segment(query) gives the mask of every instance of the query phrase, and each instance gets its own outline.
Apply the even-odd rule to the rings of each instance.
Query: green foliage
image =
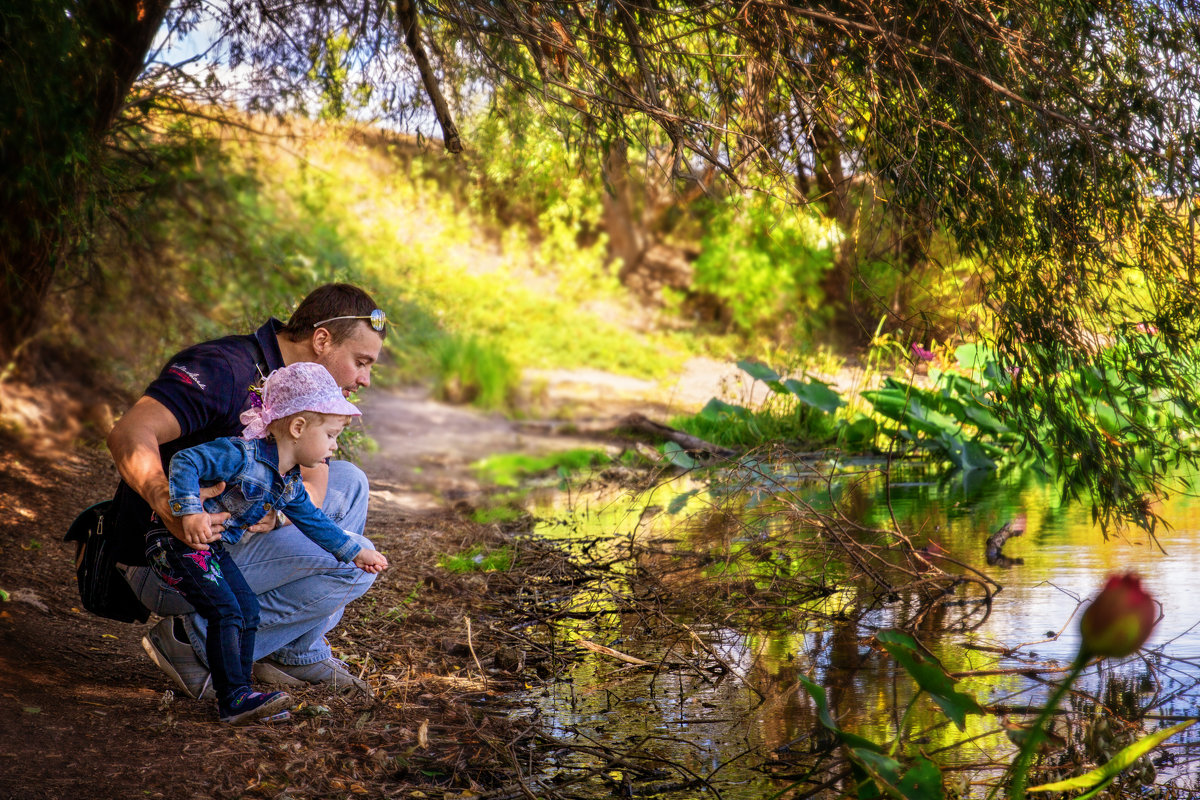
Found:
[[[808,209],[797,209],[770,195],[754,194],[726,199],[701,215],[705,229],[694,268],[693,290],[716,297],[729,314],[730,324],[744,336],[766,335],[778,339],[803,338],[823,329],[831,314],[820,285],[826,271],[833,265],[833,249],[839,238],[835,225]]]
[[[1167,478],[1200,444],[1195,432],[1200,423],[1200,407],[1189,394],[1154,381],[1156,373],[1143,365],[1158,358],[1172,361],[1174,369],[1198,377],[1195,360],[1165,351],[1153,333],[1135,330],[1113,337],[1086,366],[1040,380],[1019,366],[1004,367],[994,350],[977,343],[956,348],[953,369],[930,368],[926,385],[888,376],[880,387],[859,393],[870,406],[871,417],[851,409],[826,384],[785,379],[760,362],[739,362],[746,374],[767,387],[770,393],[757,410],[712,399],[701,413],[672,423],[705,440],[733,448],[751,448],[771,441],[808,442],[834,439],[845,452],[873,451],[879,446],[903,454],[915,451],[948,463],[965,472],[994,471],[1033,463],[1065,474],[1065,491],[1080,494],[1087,492],[1101,461],[1126,464],[1126,473],[1107,489],[1109,501],[1096,500],[1097,508],[1111,507],[1115,494]],[[1011,425],[1013,395],[1019,392],[1036,393],[1047,412],[1023,437]],[[1092,439],[1080,429],[1095,424],[1103,431],[1106,453],[1081,446]],[[1152,528],[1154,520],[1150,507],[1144,505],[1130,511],[1140,523]],[[1174,459],[1162,454],[1164,449],[1174,450]]]
[[[938,765],[920,753],[897,759],[897,752],[909,733],[901,723],[891,744],[877,743],[840,728],[830,713],[824,689],[806,676],[800,676],[799,681],[815,702],[819,723],[836,737],[850,763],[859,798],[891,797],[906,800],[940,800],[943,796],[943,780]],[[909,635],[900,631],[888,630],[877,634],[878,641],[915,682],[919,690],[909,702],[909,709],[926,693],[961,731],[965,730],[966,716],[983,714],[984,710],[974,698],[956,689],[954,680],[947,675],[940,664]],[[1171,737],[1197,723],[1192,719],[1150,734],[1123,749],[1103,765],[1083,775],[1030,788],[1030,792],[1058,792],[1086,789],[1089,798],[1106,787],[1122,772]],[[1034,728],[1024,732],[1029,735],[1010,773],[1010,797],[1020,800],[1025,796],[1025,780],[1041,727],[1066,691],[1077,678],[1086,658],[1077,659],[1069,676],[1060,683],[1047,701]],[[908,720],[908,712],[901,719]]]
[[[1082,775],[1056,782],[1030,787],[1025,791],[1032,792],[1062,792],[1078,790],[1087,790],[1087,794],[1078,798],[1091,797],[1103,790],[1123,771],[1151,752],[1170,737],[1185,730],[1200,721],[1196,719],[1190,719],[1140,738],[1117,753],[1107,762],[1099,767]]]
[[[308,53],[311,63],[306,78],[318,90],[320,101],[317,117],[323,120],[341,120],[351,111],[364,109],[373,97],[373,85],[360,79],[352,83],[350,79],[351,59],[354,43],[348,32],[342,31],[327,36],[322,42],[314,40],[309,44]]]
[[[997,416],[996,402],[1007,392],[1009,382],[992,361],[982,371],[982,383],[957,372],[933,373],[933,386],[924,388],[888,377],[880,389],[862,392],[862,396],[871,403],[875,412],[893,422],[885,432],[916,447],[930,452],[964,470],[994,470],[1008,459],[1011,451],[1022,442]],[[975,353],[973,345],[963,350]]]
[[[965,730],[967,714],[982,714],[983,710],[974,698],[956,690],[953,681],[946,673],[938,661],[922,651],[911,636],[901,631],[881,631],[876,637],[887,651],[914,679],[921,690],[929,694],[960,731]]]
[[[865,800],[886,796],[906,800],[941,800],[943,793],[941,773],[936,764],[923,756],[915,756],[907,772],[899,761],[885,754],[882,746],[838,727],[829,710],[825,690],[806,676],[800,675],[799,681],[813,699],[817,707],[818,718],[824,728],[835,736],[843,747],[850,763],[856,789],[856,797]]]
[[[439,567],[455,573],[505,571],[511,568],[515,558],[515,552],[513,548],[507,547],[488,549],[481,546],[476,546],[457,554],[442,556],[438,562]]]
[[[506,409],[519,380],[518,372],[498,348],[475,337],[446,336],[433,345],[432,357],[437,368],[434,393],[439,399],[454,403],[471,403],[481,408],[495,410]]]
[[[835,432],[835,422],[830,414],[845,403],[827,385],[817,381],[784,380],[772,369],[758,362],[742,361],[737,363],[752,379],[764,382],[772,392],[754,409],[712,398],[698,414],[671,419],[672,425],[713,444],[731,448],[750,448],[769,442],[812,444],[827,441]]]

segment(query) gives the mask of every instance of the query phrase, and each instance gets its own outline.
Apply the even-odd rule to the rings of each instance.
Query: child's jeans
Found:
[[[259,621],[259,602],[221,541],[211,543],[208,551],[194,550],[163,529],[147,533],[146,555],[151,567],[163,583],[181,594],[207,622],[206,655],[218,698],[225,704],[238,690],[251,687],[254,641]]]

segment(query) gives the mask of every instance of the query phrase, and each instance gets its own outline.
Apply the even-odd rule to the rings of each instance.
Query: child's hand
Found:
[[[183,535],[178,538],[194,550],[209,550],[207,542],[214,538],[210,532],[211,528],[211,521],[208,513],[203,512],[187,515],[181,518],[183,530]]]
[[[388,567],[388,561],[382,554],[374,550],[363,548],[353,560],[353,563],[367,573],[378,574]]]

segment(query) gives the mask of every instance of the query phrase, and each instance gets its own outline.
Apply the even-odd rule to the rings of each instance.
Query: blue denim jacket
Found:
[[[226,437],[180,451],[171,458],[169,469],[170,502],[172,511],[178,516],[199,513],[203,510],[212,513],[229,512],[230,516],[222,535],[224,541],[231,544],[240,540],[248,527],[256,523],[267,513],[274,510],[284,512],[292,523],[314,542],[343,562],[351,562],[362,548],[312,503],[301,480],[299,467],[294,467],[282,476],[279,472],[277,447],[273,440]],[[201,485],[210,485],[225,480],[227,488],[218,496],[201,502],[199,492]]]

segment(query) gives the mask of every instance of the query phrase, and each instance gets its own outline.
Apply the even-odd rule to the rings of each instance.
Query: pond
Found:
[[[564,644],[579,639],[617,652],[582,651],[566,674],[529,698],[559,742],[542,779],[572,780],[575,796],[693,796],[701,792],[736,798],[832,796],[840,784],[836,771],[812,772],[813,759],[831,749],[800,677],[805,674],[826,690],[839,727],[885,744],[902,728],[908,732],[901,752],[926,753],[943,766],[947,786],[967,796],[982,796],[1016,752],[1008,733],[1045,699],[1078,651],[1078,611],[1112,573],[1134,570],[1162,606],[1163,616],[1142,655],[1088,668],[1065,707],[1073,712],[1054,729],[1066,740],[1063,775],[1087,753],[1092,760],[1150,731],[1200,713],[1200,606],[1196,577],[1200,561],[1200,499],[1178,496],[1162,508],[1168,529],[1104,536],[1086,505],[1063,501],[1055,487],[1031,474],[970,485],[910,466],[886,479],[871,464],[842,466],[831,480],[804,473],[769,475],[773,499],[785,494],[786,506],[844,518],[860,527],[904,532],[922,560],[953,574],[985,573],[992,581],[990,603],[970,588],[910,626],[923,646],[988,713],[969,715],[960,731],[926,696],[901,720],[916,685],[881,648],[872,634],[914,618],[914,606],[903,590],[880,602],[857,581],[841,582],[836,561],[780,552],[773,505],[760,503],[763,482],[735,476],[724,489],[682,477],[660,481],[649,493],[605,489],[536,495],[530,509],[540,521],[535,532],[607,565],[572,601],[575,612],[546,634]],[[793,572],[834,574],[821,593],[797,599],[784,614],[696,613],[650,602],[638,574],[670,567],[677,551],[753,552],[760,562],[785,560]],[[1200,746],[1194,727],[1178,735],[1135,768],[1126,787],[1185,797],[1200,784]],[[697,582],[681,588],[697,609],[718,610],[728,596]],[[1007,523],[1022,529],[989,565],[984,549],[988,537]],[[754,605],[781,573],[775,565],[772,580],[747,587],[741,603]],[[757,525],[728,526],[731,496],[737,513],[760,520]],[[803,551],[806,534],[800,526],[786,539]],[[1100,716],[1120,720],[1114,734]]]

